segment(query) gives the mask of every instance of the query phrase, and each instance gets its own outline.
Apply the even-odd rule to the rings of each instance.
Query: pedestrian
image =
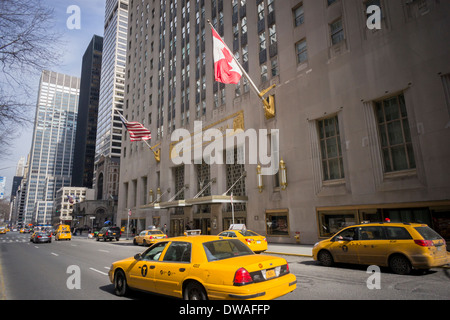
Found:
[[[163,232],[166,234],[168,233],[168,229],[166,224],[164,224]]]

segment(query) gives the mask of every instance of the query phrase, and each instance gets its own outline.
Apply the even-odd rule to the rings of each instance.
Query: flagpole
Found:
[[[237,59],[234,56],[234,54],[231,54],[231,55],[241,71],[245,77],[249,82],[251,86],[255,91],[260,99],[263,100],[264,100],[260,91],[255,84],[248,74]],[[208,24],[209,24],[214,31],[220,36],[216,29],[214,27],[209,19],[207,19]],[[225,46],[230,53],[234,52],[230,50],[223,39],[221,38]]]

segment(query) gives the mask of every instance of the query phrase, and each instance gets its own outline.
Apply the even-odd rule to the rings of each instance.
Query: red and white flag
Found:
[[[239,67],[232,54],[222,39],[213,27],[212,29],[213,41],[214,70],[215,74],[215,80],[222,83],[227,84],[237,84],[240,80],[242,76],[242,72]]]
[[[151,139],[151,132],[140,123],[138,122],[128,122],[120,113],[119,115],[121,120],[125,126],[130,135],[130,140],[131,142],[152,140]]]

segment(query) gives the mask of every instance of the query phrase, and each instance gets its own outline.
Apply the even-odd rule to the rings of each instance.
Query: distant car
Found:
[[[45,232],[35,232],[31,235],[30,240],[31,242],[38,243],[44,242],[51,243],[52,238]]]
[[[217,236],[229,237],[238,239],[248,246],[253,252],[257,253],[261,253],[267,250],[268,246],[266,237],[262,236],[255,232],[250,230],[227,230],[222,232]]]
[[[5,227],[0,227],[0,234],[6,234],[6,232],[7,232]]]
[[[140,232],[138,236],[137,236],[133,239],[133,243],[134,245],[138,245],[142,244],[145,246],[149,246],[157,242],[167,238],[167,235],[162,232],[161,230],[153,229],[151,230],[145,230]]]
[[[104,227],[100,230],[96,236],[96,240],[98,241],[101,239],[103,239],[105,241],[109,240],[116,239],[118,242],[121,236],[121,231],[119,227],[114,227],[108,226],[110,227]]]
[[[407,223],[389,223],[370,223],[350,226],[345,228],[329,239],[321,241],[315,244],[312,251],[314,260],[318,261],[325,266],[330,266],[336,263],[347,263],[383,266],[389,267],[396,274],[408,274],[414,269],[427,270],[434,267],[439,267],[450,263],[450,253],[447,252],[445,240],[437,233],[425,224]]]
[[[284,258],[264,255],[256,255],[249,248],[239,240],[214,236],[187,236],[166,239],[155,244],[141,254],[113,263],[108,274],[110,280],[114,285],[116,295],[126,295],[129,288],[182,298],[186,300],[205,300],[212,299],[245,300],[256,299],[271,300],[296,290],[297,277],[289,271],[288,263]]]

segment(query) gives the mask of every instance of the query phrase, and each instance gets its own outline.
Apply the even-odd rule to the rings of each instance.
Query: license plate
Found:
[[[276,276],[275,270],[267,270],[266,273],[266,279],[268,279],[272,278]]]
[[[257,244],[261,244],[261,240],[260,242],[258,239]]]

